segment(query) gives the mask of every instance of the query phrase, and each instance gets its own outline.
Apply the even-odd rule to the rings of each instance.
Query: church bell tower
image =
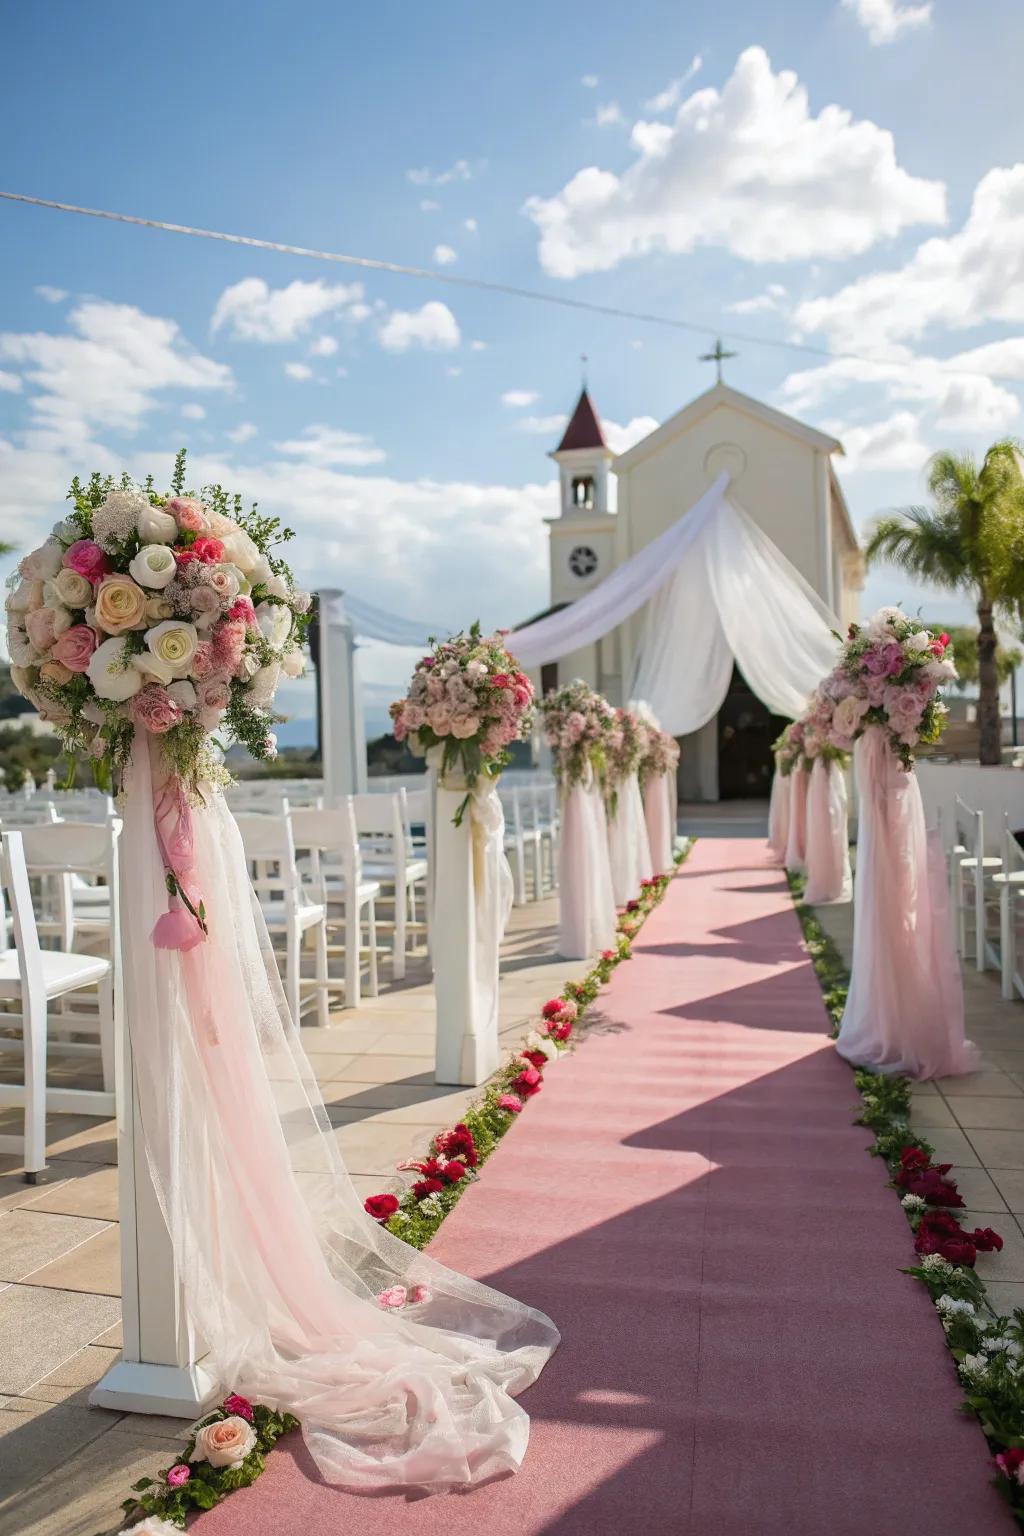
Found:
[[[615,518],[608,505],[609,467],[614,456],[606,443],[600,421],[585,386],[558,446],[550,455],[560,469],[560,516],[548,520],[550,532],[551,605],[563,605],[582,596],[610,573],[614,563],[615,539]]]

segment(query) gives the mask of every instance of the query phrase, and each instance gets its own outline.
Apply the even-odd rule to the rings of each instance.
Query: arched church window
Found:
[[[593,508],[595,500],[595,483],[592,476],[579,476],[572,479],[572,503],[578,510],[589,510]]]

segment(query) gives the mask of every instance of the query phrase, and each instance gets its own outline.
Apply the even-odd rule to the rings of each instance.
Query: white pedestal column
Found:
[[[433,895],[432,953],[437,1021],[435,1079],[439,1084],[478,1085],[484,1082],[499,1066],[498,1015],[498,973],[501,932],[489,936],[478,931],[479,914],[474,865],[473,830],[468,806],[459,828],[452,820],[466,792],[440,786],[432,769]]]
[[[137,1100],[131,1047],[120,996],[116,1004],[119,1191],[123,1347],[121,1357],[91,1391],[90,1404],[121,1411],[167,1415],[190,1419],[198,1418],[218,1396],[219,1383],[198,1363],[201,1352],[187,1319],[167,1228],[150,1179]]]
[[[320,633],[320,695],[324,793],[328,804],[336,803],[342,796],[366,791],[366,742],[355,632],[345,608],[341,591],[324,589],[318,593]]]

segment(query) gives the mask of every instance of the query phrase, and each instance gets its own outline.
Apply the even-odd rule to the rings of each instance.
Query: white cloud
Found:
[[[512,389],[504,392],[501,397],[501,401],[504,406],[511,408],[525,408],[535,403],[539,397],[537,391]]]
[[[35,293],[46,302],[52,304],[59,304],[68,298],[68,291],[64,289],[45,284],[35,285]]]
[[[308,381],[313,375],[313,369],[308,365],[301,362],[293,361],[284,364],[284,371],[287,377],[295,381],[302,382]]]
[[[919,418],[913,412],[898,412],[888,419],[867,425],[844,428],[836,423],[829,423],[829,429],[842,439],[847,454],[841,465],[844,477],[862,471],[882,471],[921,470],[933,451],[919,434]]]
[[[247,442],[258,435],[258,428],[252,422],[242,422],[235,428],[228,431],[226,435],[232,442],[240,444]]]
[[[217,302],[211,324],[212,332],[227,326],[234,338],[265,343],[284,343],[306,333],[315,319],[325,314],[348,311],[363,298],[363,287],[360,283],[331,285],[321,281],[295,281],[283,288],[271,289],[262,278],[250,277],[224,289]]]
[[[609,448],[616,454],[623,453],[654,431],[660,424],[651,416],[639,416],[631,419],[623,425],[606,419],[602,422],[605,438]]]
[[[612,101],[598,106],[592,121],[597,127],[604,127],[621,125],[626,121],[618,102]]]
[[[328,335],[322,335],[314,340],[310,346],[310,355],[318,357],[326,357],[333,356],[338,350],[338,342],[335,337]]]
[[[932,0],[923,0],[919,3],[913,3],[909,0],[841,0],[842,6],[853,13],[868,34],[869,41],[874,45],[886,45],[909,32],[919,30],[929,24],[932,14]]]
[[[894,339],[918,337],[934,324],[960,329],[990,320],[1024,323],[1024,162],[1011,167],[991,169],[978,183],[966,223],[955,235],[927,239],[902,267],[863,276],[831,295],[809,300],[799,305],[794,319],[802,332],[826,331],[836,349],[861,351],[890,344]]]
[[[478,230],[478,221],[474,218],[470,217],[465,219],[463,222],[463,226],[465,230],[471,233],[476,233]]]
[[[414,186],[443,186],[455,182],[472,180],[473,169],[467,160],[459,159],[450,168],[436,173],[427,167],[407,170],[407,178]]]
[[[453,350],[459,346],[461,337],[457,321],[449,308],[440,301],[429,301],[416,311],[393,311],[380,328],[379,337],[382,346],[388,351],[403,352],[414,346],[419,346],[429,350]]]
[[[581,82],[582,86],[588,89],[596,89],[599,83],[599,77],[594,74],[586,74],[581,77]]]
[[[485,341],[478,339],[473,339],[469,344],[471,351],[478,352],[482,352],[486,350],[488,345]]]
[[[311,425],[304,430],[300,439],[281,442],[274,445],[277,452],[319,467],[345,466],[360,467],[382,462],[386,456],[383,450],[374,445],[371,437],[321,425]]]
[[[446,244],[438,244],[434,247],[433,254],[433,260],[439,265],[446,265],[454,263],[457,259],[457,253],[452,247]]]
[[[639,121],[631,130],[636,159],[621,176],[592,166],[579,171],[554,198],[531,197],[524,208],[540,230],[539,259],[548,274],[565,278],[612,269],[624,260],[660,250],[683,254],[701,245],[721,246],[750,261],[851,256],[915,223],[942,223],[946,215],[943,183],[914,177],[899,165],[891,133],[832,104],[812,117],[805,89],[791,71],[774,72],[765,50],[755,46],[742,53],[724,89],[703,88],[683,101],[672,124]]]
[[[518,430],[538,435],[553,436],[562,432],[567,424],[568,418],[565,413],[556,413],[544,416],[530,416],[522,418],[517,421]]]
[[[19,375],[4,370],[0,370],[0,392],[13,393],[19,393],[22,389],[22,381]]]
[[[424,213],[433,213],[439,211],[441,206],[440,203],[432,199],[421,199],[419,205],[420,211]]]
[[[445,370],[446,375],[450,377],[458,377],[462,374],[462,370],[461,366],[448,365]]]
[[[176,322],[144,313],[136,307],[90,299],[78,305],[67,318],[69,333],[0,333],[0,359],[21,365],[29,392],[31,441],[37,444],[60,440],[72,452],[90,442],[94,428],[110,427],[132,434],[163,391],[177,389],[190,392],[231,389],[234,381],[229,367],[202,356],[183,341]]]
[[[683,75],[674,79],[661,91],[644,103],[644,109],[658,115],[669,112],[677,106],[681,98],[684,86],[702,69],[703,61],[701,54],[696,54]]]
[[[784,301],[787,296],[787,290],[782,284],[772,283],[762,293],[745,299],[739,300],[725,306],[728,313],[748,314],[780,311],[784,306]]]
[[[197,421],[202,420],[206,417],[206,412],[203,406],[197,403],[187,403],[181,407],[181,414],[184,419]]]

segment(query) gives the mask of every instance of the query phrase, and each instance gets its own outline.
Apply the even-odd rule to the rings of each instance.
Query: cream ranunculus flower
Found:
[[[104,577],[96,588],[95,610],[97,626],[107,634],[116,635],[142,627],[146,620],[146,594],[138,584],[128,576],[117,574]]]
[[[87,674],[98,698],[121,702],[133,696],[143,686],[143,675],[132,663],[132,657],[127,653],[127,642],[118,636],[104,641],[93,654],[87,669]]]
[[[178,532],[176,520],[172,515],[155,506],[150,505],[140,511],[138,519],[138,533],[143,545],[166,545],[176,542]]]
[[[291,631],[292,617],[290,609],[284,605],[276,602],[264,601],[259,604],[255,610],[256,617],[259,628],[264,637],[273,648],[279,650],[283,648]]]
[[[197,1432],[194,1448],[190,1457],[191,1461],[207,1461],[213,1467],[239,1468],[256,1445],[257,1439],[253,1426],[239,1416],[234,1415],[205,1426]]]
[[[51,588],[58,601],[69,609],[83,609],[92,602],[93,594],[93,585],[88,579],[69,567],[61,570],[52,581],[46,584],[47,589]]]
[[[171,666],[175,676],[182,677],[186,675],[199,642],[197,629],[194,625],[185,621],[171,619],[164,621],[148,631],[145,637],[146,646],[155,657]]]
[[[281,666],[283,674],[289,678],[299,678],[305,673],[305,657],[301,649],[297,646],[291,646],[283,652]]]
[[[145,681],[151,681],[166,686],[175,678],[175,669],[170,665],[147,650],[133,655],[132,664],[140,673]]]
[[[161,590],[173,580],[177,570],[174,554],[165,543],[144,544],[129,564],[129,573],[143,588]]]
[[[235,524],[232,531],[222,538],[225,560],[238,567],[242,574],[248,577],[263,557],[251,537],[242,529]]]
[[[173,616],[173,607],[168,598],[161,596],[148,597],[146,604],[146,619],[148,624],[154,625]]]

